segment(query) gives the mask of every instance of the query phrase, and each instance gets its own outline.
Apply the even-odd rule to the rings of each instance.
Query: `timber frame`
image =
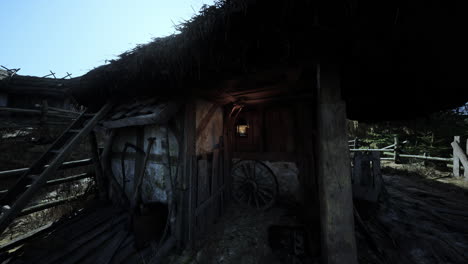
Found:
[[[319,236],[324,263],[357,263],[349,157],[345,122],[346,116],[358,120],[385,120],[412,117],[461,105],[468,97],[468,89],[458,89],[466,82],[464,57],[460,56],[467,45],[461,34],[464,16],[454,12],[461,9],[446,1],[436,0],[423,5],[418,1],[380,3],[376,1],[232,0],[217,2],[180,27],[180,34],[158,39],[122,54],[117,60],[92,70],[83,76],[67,80],[55,80],[17,75],[0,81],[0,91],[30,93],[36,91],[52,96],[71,94],[80,103],[94,110],[99,109],[110,99],[126,104],[137,98],[165,100],[154,112],[133,116],[129,113],[118,113],[100,125],[101,129],[110,129],[103,154],[99,154],[92,137],[93,155],[100,186],[110,185],[109,195],[126,208],[132,202],[118,194],[125,192],[112,174],[112,146],[116,137],[115,129],[130,126],[142,134],[142,126],[159,122],[164,123],[176,134],[180,150],[180,177],[173,197],[178,206],[173,235],[169,240],[181,247],[194,247],[200,231],[213,219],[214,210],[231,202],[232,192],[231,164],[234,159],[255,159],[294,162],[298,168],[302,204],[311,229],[309,236]],[[278,122],[278,126],[287,126],[294,132],[293,150],[271,150],[264,139],[250,149],[238,148],[233,129],[238,115],[249,109],[261,111],[266,106],[283,104],[296,118],[290,123]],[[224,111],[222,133],[215,148],[208,153],[197,153],[197,143],[202,131],[219,106]],[[197,99],[204,99],[213,104],[206,115],[197,124]],[[51,111],[47,113],[43,110],[18,110],[24,113],[44,116],[42,123],[49,117],[66,114]],[[179,129],[170,118],[177,113],[180,106],[183,123]],[[468,162],[461,149],[453,147],[464,166]],[[203,176],[203,184],[216,182],[214,189],[199,188]],[[256,121],[259,128],[267,122],[264,115]],[[199,189],[207,192],[206,199],[201,202]],[[59,168],[63,160],[59,160],[50,170]],[[139,136],[136,144],[140,147],[145,144]],[[139,167],[144,158],[135,156]],[[398,104],[398,109],[380,106]],[[383,97],[382,91],[394,91]],[[430,93],[430,88],[443,92]],[[46,177],[39,183],[47,184]]]

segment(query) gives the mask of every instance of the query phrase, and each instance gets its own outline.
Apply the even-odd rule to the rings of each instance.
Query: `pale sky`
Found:
[[[114,59],[118,55],[140,44],[150,42],[152,38],[165,36],[175,33],[174,25],[188,19],[198,11],[203,4],[209,5],[213,4],[214,0],[1,0],[0,7],[0,64],[8,68],[21,68],[18,74],[24,75],[43,76],[49,74],[49,70],[55,72],[57,77],[64,77],[68,71],[74,77],[81,76],[95,67],[105,64],[105,60]]]

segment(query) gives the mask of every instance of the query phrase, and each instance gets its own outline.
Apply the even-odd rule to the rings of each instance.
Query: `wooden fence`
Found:
[[[22,210],[19,216],[23,216],[67,203],[74,201],[80,200],[86,198],[86,194],[82,195],[73,196],[53,201],[47,202],[39,203],[33,206],[28,207]],[[76,181],[87,178],[94,178],[94,173],[83,173],[75,175],[56,179],[47,181],[46,186],[52,186],[70,182]],[[93,164],[93,160],[89,158],[87,159],[64,162],[60,167],[59,170],[64,170],[68,169],[81,167],[86,166]],[[0,180],[9,180],[22,175],[29,168],[20,168],[22,169],[17,169],[5,171],[0,171]],[[0,190],[0,197],[9,191],[8,190]],[[47,167],[48,165],[44,166]]]
[[[12,114],[16,117],[1,121],[3,122],[0,124],[0,128],[22,128],[22,127],[58,125],[60,126],[68,124],[79,116],[80,112],[48,106],[47,101],[44,100],[42,105],[36,105],[37,109],[24,109],[20,108],[0,107],[0,116],[6,115],[8,116]]]
[[[460,136],[455,136],[454,140],[451,144],[453,151],[453,158],[437,157],[428,156],[426,152],[422,155],[418,155],[402,154],[402,146],[408,142],[406,141],[399,143],[399,139],[396,135],[394,138],[394,144],[378,149],[359,148],[359,139],[357,138],[348,141],[351,152],[368,151],[381,152],[381,160],[390,160],[398,163],[401,158],[411,158],[416,159],[437,161],[441,161],[449,163],[447,166],[453,168],[453,175],[456,177],[460,177],[460,170],[464,170],[464,175],[465,179],[468,179],[468,160],[467,156],[468,152],[468,138],[466,144],[466,151],[464,151],[460,145]]]
[[[205,238],[209,233],[210,228],[214,223],[224,212],[224,197],[226,182],[224,171],[223,156],[224,150],[221,140],[217,147],[213,152],[193,157],[195,158],[196,170],[194,181],[191,192],[192,198],[192,207],[191,224],[194,228],[191,229],[193,238],[190,242],[192,247],[195,245],[195,241]]]

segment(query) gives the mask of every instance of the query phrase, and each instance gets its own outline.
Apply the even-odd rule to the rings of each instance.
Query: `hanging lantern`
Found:
[[[241,118],[241,120],[240,118],[236,124],[236,131],[238,136],[241,137],[247,137],[248,135],[248,130],[249,126],[247,121],[246,120]]]

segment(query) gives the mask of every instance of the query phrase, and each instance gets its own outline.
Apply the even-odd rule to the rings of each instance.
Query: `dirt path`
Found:
[[[233,205],[213,228],[207,238],[201,241],[194,251],[186,251],[179,255],[170,256],[164,263],[169,263],[173,264],[186,263],[215,264],[219,263],[228,264],[270,264],[291,263],[316,263],[310,257],[298,256],[288,253],[288,240],[282,234],[290,233],[290,229],[277,232],[271,230],[276,228],[274,227],[295,226],[300,225],[295,213],[288,209],[277,207],[272,208],[266,211],[262,211]],[[278,242],[281,249],[272,249],[271,240]],[[292,258],[296,258],[297,262],[293,262]]]
[[[356,206],[366,227],[358,228],[358,243],[360,263],[468,263],[468,191],[456,185],[445,183],[415,175],[400,175],[396,174],[383,176],[385,182],[386,190],[378,206],[356,202]]]

